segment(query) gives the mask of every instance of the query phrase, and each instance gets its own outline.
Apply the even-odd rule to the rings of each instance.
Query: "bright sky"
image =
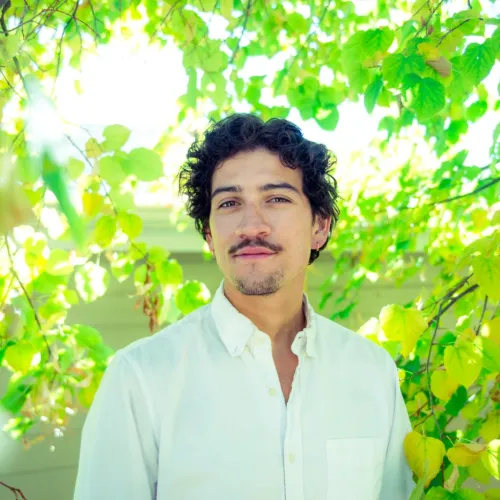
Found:
[[[96,53],[86,55],[82,60],[82,69],[80,74],[68,66],[61,74],[57,88],[57,104],[59,113],[69,122],[83,126],[99,137],[104,126],[115,123],[123,124],[133,130],[127,148],[143,146],[153,147],[167,127],[175,124],[178,111],[176,99],[186,91],[187,79],[182,63],[182,53],[171,44],[163,48],[147,44],[147,38],[137,30],[131,39],[118,39],[107,45],[100,46]],[[338,165],[346,165],[353,153],[366,150],[369,143],[377,134],[378,122],[388,111],[377,109],[371,116],[366,112],[361,98],[358,103],[344,103],[339,107],[340,119],[335,131],[327,132],[320,128],[313,119],[304,122],[297,111],[293,110],[287,117],[301,128],[307,138],[323,143],[335,153],[338,159]],[[491,110],[476,124],[471,124],[468,132],[460,144],[460,149],[470,149],[467,164],[483,166],[489,163],[488,151],[492,141],[492,132],[499,119],[498,113]],[[267,75],[265,82],[271,84],[276,70],[280,68],[286,54],[278,54],[272,59],[267,59],[263,56],[248,58],[243,74],[245,78],[252,75]],[[500,67],[497,63],[492,73],[485,81],[488,91],[497,95],[496,85],[500,79]],[[213,23],[210,36],[224,39],[226,21],[220,18],[218,22]],[[261,96],[265,104],[288,105],[284,96],[273,100],[270,89]],[[376,0],[363,0],[356,4],[356,9],[366,11],[374,8]],[[75,126],[74,133],[82,145],[86,141],[87,135]],[[79,80],[84,93],[79,95],[75,90],[74,79]],[[320,78],[322,84],[328,84],[328,71],[323,71]],[[185,145],[177,151],[176,161],[182,161]],[[234,111],[250,111],[248,106],[239,104]],[[494,7],[485,1],[484,6],[493,12]]]

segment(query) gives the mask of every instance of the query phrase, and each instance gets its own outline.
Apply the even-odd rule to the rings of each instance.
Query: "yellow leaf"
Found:
[[[435,61],[439,59],[440,58],[440,54],[438,49],[430,44],[430,43],[425,42],[418,44],[418,52],[423,56],[425,61]]]
[[[404,442],[404,452],[409,465],[419,479],[425,476],[425,486],[427,487],[432,479],[438,474],[445,454],[445,446],[440,440],[430,437],[425,437],[417,432],[413,431],[406,435]],[[427,464],[427,474],[423,473]]]
[[[82,201],[83,211],[87,216],[92,217],[99,213],[104,203],[104,197],[98,193],[88,192],[84,192],[82,197]]]
[[[468,467],[468,470],[470,477],[484,484],[488,484],[491,480],[491,475],[486,469],[482,461],[478,460]]]
[[[487,445],[483,444],[475,443],[468,444],[464,443],[457,443],[451,448],[447,450],[448,457],[453,464],[460,466],[467,466],[471,465],[479,460],[483,451],[485,450]]]
[[[482,336],[490,338],[500,345],[500,316],[496,317],[496,318],[486,321],[482,324],[481,333]]]
[[[444,365],[450,376],[457,382],[468,389],[478,377],[482,367],[482,356],[476,345],[468,341],[463,341],[455,346],[447,346],[444,352]]]
[[[486,500],[500,500],[500,489],[489,489],[484,492]]]
[[[402,351],[403,356],[407,356],[413,350],[418,339],[427,328],[427,322],[421,312],[414,308],[405,309],[402,306],[395,304],[385,306],[381,311],[379,319],[381,327],[384,333],[389,340],[398,341],[402,341]]]
[[[487,450],[481,455],[481,459],[487,471],[491,473],[494,478],[498,480],[500,479],[499,460],[500,439],[496,439],[488,443]]]
[[[98,143],[94,138],[90,138],[85,145],[85,149],[86,153],[89,158],[97,158],[101,155],[103,151],[99,144]]]
[[[447,371],[441,370],[437,370],[432,373],[431,378],[431,389],[434,394],[440,399],[444,402],[448,401],[458,388],[459,384],[454,380],[450,376]]]
[[[417,20],[423,18],[426,19],[430,14],[430,10],[433,6],[435,0],[416,0],[412,6],[411,12],[412,16],[415,16]]]
[[[487,419],[483,424],[480,429],[480,434],[484,441],[488,442],[492,441],[496,439],[500,436],[500,414],[498,411],[494,411],[489,413]]]
[[[233,1],[234,0],[222,0],[221,5],[221,13],[223,17],[229,21],[232,19]]]
[[[471,420],[475,419],[481,409],[481,405],[480,401],[478,397],[475,397],[472,401],[468,402],[464,408],[460,412],[462,417]]]
[[[473,271],[477,278],[478,284],[487,295],[494,301],[500,300],[500,256],[488,256],[478,255],[473,258],[472,263]]]

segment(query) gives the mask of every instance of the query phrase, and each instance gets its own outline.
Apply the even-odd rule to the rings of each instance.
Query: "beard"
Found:
[[[261,295],[259,296],[271,295],[275,293],[280,289],[284,276],[282,271],[277,271],[265,277],[255,276],[235,277],[234,280],[236,287],[241,294],[248,295]]]

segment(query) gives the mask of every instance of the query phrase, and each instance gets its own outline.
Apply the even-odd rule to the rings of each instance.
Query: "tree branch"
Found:
[[[236,45],[230,60],[229,61],[228,66],[232,64],[235,58],[238,51],[239,51],[239,47],[243,36],[244,35],[246,30],[246,26],[249,16],[252,5],[252,0],[248,0],[247,5],[245,12],[245,15],[242,28],[242,31]]]
[[[480,330],[487,306],[488,300],[488,295],[485,295],[485,297],[481,315],[480,319],[475,331],[476,333],[476,335],[478,335]]]
[[[0,485],[1,485],[12,491],[14,493],[15,497],[16,500],[20,497],[17,496],[20,495],[21,500],[27,500],[26,498],[20,489],[12,487],[1,481],[0,480]]]
[[[472,192],[457,196],[449,198],[432,203],[429,203],[425,205],[432,205],[432,206],[443,203],[457,200],[477,193],[499,182],[500,182],[500,177],[496,178],[494,178],[488,183],[472,191]]]

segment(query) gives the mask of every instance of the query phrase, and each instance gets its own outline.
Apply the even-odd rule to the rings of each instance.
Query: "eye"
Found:
[[[280,200],[280,202],[289,202],[289,200],[281,197],[274,197],[270,199],[272,200],[270,201],[275,200]]]
[[[229,208],[233,206],[235,205],[228,205],[226,204],[232,203],[236,203],[236,201],[234,200],[229,200],[221,204],[218,208]]]

